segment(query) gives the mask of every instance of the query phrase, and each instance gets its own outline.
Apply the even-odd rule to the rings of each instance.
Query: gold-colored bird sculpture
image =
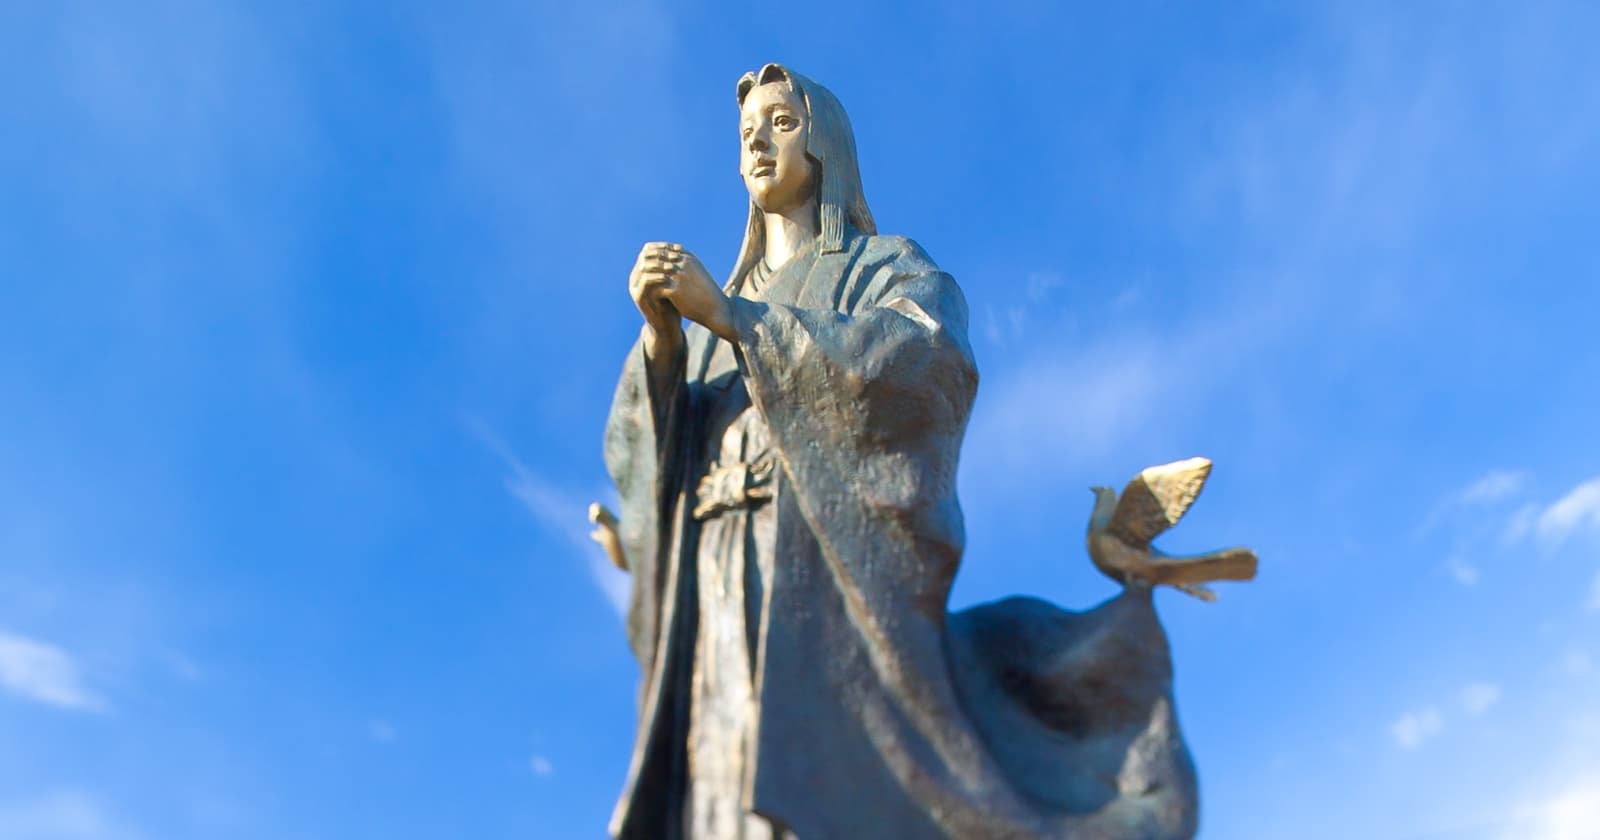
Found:
[[[597,526],[590,534],[590,538],[599,543],[617,568],[626,571],[630,571],[619,535],[619,523],[617,517],[602,504],[595,502],[588,507],[588,519]]]
[[[1249,548],[1237,547],[1188,556],[1170,556],[1151,547],[1151,540],[1177,523],[1199,495],[1213,466],[1208,459],[1197,457],[1144,469],[1126,485],[1120,497],[1109,487],[1092,487],[1096,498],[1087,533],[1088,552],[1097,569],[1120,583],[1142,582],[1152,585],[1166,584],[1206,601],[1214,601],[1217,595],[1202,584],[1218,580],[1253,580],[1259,561]]]

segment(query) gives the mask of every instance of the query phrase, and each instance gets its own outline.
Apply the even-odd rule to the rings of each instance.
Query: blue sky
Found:
[[[961,466],[969,545],[954,606],[1025,592],[1081,609],[1112,593],[1080,549],[1091,484],[1123,482],[1142,466],[1200,453],[1216,460],[1211,484],[1168,550],[1247,542],[1262,554],[1261,577],[1207,605],[1167,592],[1158,602],[1175,646],[1180,717],[1201,769],[1204,836],[1219,838],[1600,838],[1600,57],[1593,4],[968,4],[759,6],[600,0],[576,4],[7,3],[0,16],[0,746],[0,839],[599,837],[626,767],[637,677],[615,609],[625,586],[585,537],[584,504],[608,496],[599,439],[618,365],[638,327],[624,277],[642,241],[681,240],[718,273],[731,266],[746,210],[736,167],[734,82],[743,71],[781,60],[831,87],[852,114],[868,198],[883,231],[915,237],[966,289],[982,383]]]

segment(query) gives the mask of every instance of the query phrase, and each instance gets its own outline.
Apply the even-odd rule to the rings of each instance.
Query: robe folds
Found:
[[[738,375],[770,433],[775,470],[775,563],[762,588],[752,634],[754,720],[743,758],[743,806],[808,839],[841,837],[1169,837],[1193,832],[1193,810],[1173,814],[1163,794],[1193,791],[1193,773],[1170,710],[1170,661],[1145,590],[1081,615],[1019,598],[949,617],[946,604],[965,541],[955,484],[959,449],[979,379],[966,335],[967,309],[959,288],[915,243],[901,237],[852,235],[838,253],[805,249],[769,277],[760,301],[732,297]],[[687,769],[686,740],[697,628],[695,484],[697,480],[696,408],[705,397],[704,366],[718,338],[691,324],[671,374],[653,379],[640,343],[626,360],[608,422],[604,458],[620,494],[622,540],[634,581],[626,628],[643,673],[635,751],[610,830],[615,838],[679,838]],[[1119,652],[1105,646],[1132,626],[1146,666],[1129,675]],[[1123,756],[1117,747],[1144,742],[1145,765],[1130,788]],[[1086,699],[1083,662],[1109,662],[1113,677],[1090,679],[1099,695]],[[1049,638],[1056,647],[1019,660],[1018,640]],[[990,743],[1022,738],[1041,742],[1028,745]],[[1041,770],[1064,777],[1022,778]],[[1107,718],[1100,700],[1119,710]]]

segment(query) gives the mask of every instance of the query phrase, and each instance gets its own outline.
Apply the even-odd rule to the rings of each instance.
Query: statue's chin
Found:
[[[746,178],[746,186],[751,202],[759,210],[764,213],[785,215],[804,206],[811,196],[812,190],[809,184],[796,185],[768,176],[757,178]]]
[[[750,195],[752,203],[756,208],[765,213],[776,214],[784,214],[795,207],[799,202],[787,200],[773,194],[773,190],[763,187],[763,188],[751,190]]]

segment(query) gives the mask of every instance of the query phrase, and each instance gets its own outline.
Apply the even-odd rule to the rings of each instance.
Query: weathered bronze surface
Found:
[[[691,251],[670,241],[645,244],[628,279],[645,326],[625,362],[606,430],[605,460],[621,497],[620,518],[596,508],[597,538],[633,579],[627,634],[643,671],[636,746],[610,831],[618,838],[1036,838],[1181,838],[1195,834],[1198,808],[1195,773],[1174,712],[1168,644],[1152,605],[1151,586],[1167,582],[1204,596],[1203,581],[1253,576],[1255,557],[1242,549],[1198,559],[1162,558],[1148,544],[1192,503],[1210,465],[1195,461],[1146,470],[1121,495],[1099,490],[1088,538],[1094,564],[1125,586],[1123,594],[1083,614],[1016,597],[950,615],[946,604],[965,540],[955,481],[959,450],[978,380],[967,336],[967,305],[955,282],[910,239],[879,234],[862,192],[852,131],[841,105],[824,87],[782,66],[768,65],[738,80],[740,167],[751,201],[743,245],[727,285],[719,287]]]

